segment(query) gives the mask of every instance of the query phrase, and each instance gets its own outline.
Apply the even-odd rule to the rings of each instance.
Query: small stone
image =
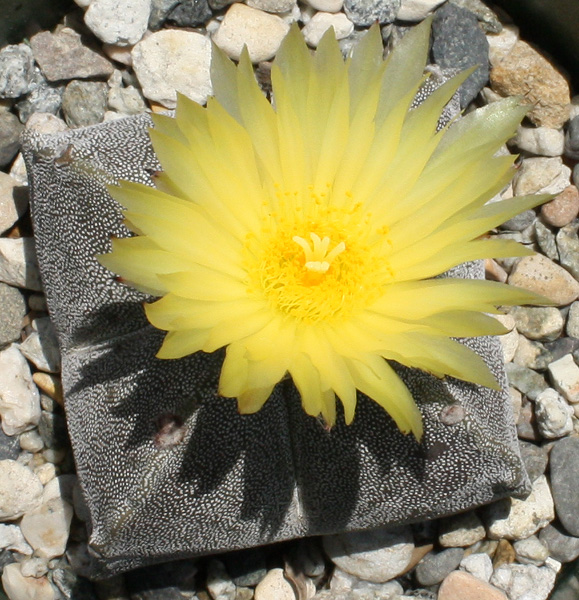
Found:
[[[555,571],[548,567],[539,567],[532,565],[509,564],[501,566],[495,570],[490,580],[493,585],[500,589],[504,590],[508,596],[509,600],[547,600],[554,586],[556,575]]]
[[[316,600],[335,600],[345,598],[352,600],[378,599],[391,600],[397,599],[403,592],[402,586],[396,581],[392,581],[385,583],[374,583],[358,579],[336,567],[333,573],[330,584],[330,589],[321,593],[328,594],[319,598],[319,593],[315,597]]]
[[[485,259],[485,278],[504,283],[506,282],[508,277],[508,273],[493,259]]]
[[[19,435],[19,439],[20,447],[24,450],[33,453],[33,454],[40,451],[44,448],[44,443],[36,428],[32,430],[26,431]]]
[[[66,87],[63,95],[62,108],[66,123],[71,127],[83,127],[100,123],[103,121],[104,113],[106,108],[108,89],[106,83],[102,82],[72,80]]]
[[[17,460],[20,454],[20,450],[19,439],[16,435],[11,436],[7,435],[0,426],[0,460],[10,459],[13,460]]]
[[[25,577],[33,577],[38,578],[46,575],[48,571],[48,567],[47,560],[43,558],[37,557],[32,557],[25,560],[20,563],[21,567],[21,574]]]
[[[26,121],[26,129],[39,133],[48,134],[58,133],[67,130],[68,128],[65,122],[53,114],[47,113],[35,113]]]
[[[527,210],[506,221],[500,225],[499,229],[506,231],[523,231],[533,224],[536,218],[536,213],[532,210]]]
[[[4,590],[8,596],[9,600],[55,600],[56,597],[54,589],[46,577],[34,578],[36,577],[25,577],[21,572],[21,565],[18,563],[12,563],[5,566],[2,575],[2,583]]]
[[[212,12],[207,0],[182,0],[167,14],[166,21],[181,27],[195,27],[202,25],[212,17]]]
[[[557,157],[534,157],[525,159],[516,173],[513,183],[513,190],[516,195],[526,195],[543,193],[554,194],[558,194],[569,186],[570,174],[570,169],[562,164],[562,160],[560,156]]]
[[[20,186],[28,186],[27,172],[22,153],[18,153],[18,154],[11,167],[9,173],[11,177],[17,181]]]
[[[134,69],[145,96],[149,100],[160,103],[167,108],[176,108],[177,91],[203,105],[211,93],[210,67],[211,57],[211,44],[208,38],[198,33],[171,29],[167,29],[154,33],[134,47],[132,53]]]
[[[345,38],[353,32],[354,26],[352,22],[342,13],[330,14],[332,13],[317,12],[305,26],[302,31],[306,42],[312,47],[317,48],[318,44],[325,33],[331,26],[334,29],[335,35],[338,40]]]
[[[418,583],[423,586],[431,586],[440,583],[449,573],[457,568],[464,555],[464,548],[450,548],[436,553],[430,552],[416,567],[415,574]]]
[[[92,0],[84,16],[85,23],[88,27],[102,42],[124,46],[134,45],[142,38],[147,29],[151,6],[151,0],[126,0],[122,3],[115,0]]]
[[[576,279],[579,279],[579,237],[578,235],[579,223],[575,222],[560,229],[556,237],[556,241],[561,265],[567,269]]]
[[[491,585],[465,572],[459,571],[452,571],[445,579],[439,588],[437,600],[455,600],[460,598],[460,600],[508,600],[504,593]]]
[[[286,13],[291,11],[296,5],[296,0],[247,0],[247,5],[253,8],[270,13]]]
[[[56,477],[56,466],[52,463],[44,463],[36,468],[34,471],[37,476],[44,486]]]
[[[51,398],[55,400],[58,404],[63,405],[63,394],[61,380],[57,377],[47,373],[39,372],[33,373],[33,380],[40,390],[46,393]]]
[[[381,24],[392,23],[395,19],[401,5],[401,0],[344,0],[344,11],[347,17],[357,26],[369,26],[376,22]]]
[[[402,0],[400,8],[396,16],[397,20],[412,22],[419,22],[425,19],[434,9],[446,0]]]
[[[514,562],[516,558],[515,551],[511,543],[506,539],[499,540],[495,550],[493,554],[493,569],[504,564],[510,564]]]
[[[579,191],[575,185],[568,186],[551,201],[545,204],[541,208],[541,214],[546,224],[556,227],[563,227],[569,224],[576,218],[579,213]]]
[[[52,81],[106,77],[110,76],[113,71],[113,67],[107,59],[93,50],[83,45],[80,34],[72,29],[66,27],[53,34],[48,31],[43,31],[31,37],[30,42],[35,58],[47,80]]]
[[[522,406],[522,396],[521,392],[512,386],[509,386],[509,397],[512,409],[515,422],[517,422],[519,418],[521,412]]]
[[[20,145],[20,136],[24,128],[17,117],[10,112],[0,112],[0,168],[9,165],[18,152]]]
[[[207,579],[206,583],[208,592],[214,600],[235,600],[236,592],[236,586],[229,576],[222,562],[216,559],[212,559],[207,568]]]
[[[482,29],[485,33],[498,33],[502,31],[503,27],[496,14],[481,0],[450,0],[451,3],[468,10],[476,16]]]
[[[542,436],[547,439],[556,439],[567,435],[573,431],[573,409],[557,391],[551,388],[549,388],[540,393],[535,402],[535,415],[538,428]]]
[[[535,534],[525,539],[516,541],[513,545],[518,562],[522,564],[532,564],[536,566],[542,566],[549,555],[549,550],[539,539]]]
[[[322,12],[333,13],[339,12],[342,9],[344,0],[306,0],[306,4],[314,9]]]
[[[543,371],[545,370],[552,359],[550,352],[540,342],[528,340],[525,336],[521,335],[518,344],[516,352],[514,357],[513,362],[519,365],[527,367],[531,369]]]
[[[0,549],[5,549],[14,551],[24,555],[32,556],[33,550],[27,543],[23,536],[19,526],[17,525],[10,525],[0,524]]]
[[[251,61],[255,63],[269,60],[274,57],[282,41],[289,30],[289,25],[278,16],[263,12],[242,4],[235,3],[228,10],[219,28],[213,37],[214,43],[222,49],[227,55],[235,60],[239,60],[244,45],[247,47]]]
[[[43,288],[42,287],[33,238],[0,238],[0,281],[14,286],[39,291]]]
[[[27,93],[32,90],[34,83],[34,60],[31,49],[25,44],[23,44],[5,46],[0,52],[0,98],[17,98]]]
[[[487,40],[489,44],[489,61],[493,67],[499,64],[511,51],[519,39],[519,28],[513,25],[505,25],[499,33],[487,35]]]
[[[555,234],[538,219],[534,224],[536,240],[542,253],[552,260],[557,262],[559,259],[559,255],[557,247]]]
[[[579,403],[579,368],[573,358],[572,354],[568,354],[550,364],[548,368],[551,379],[556,390],[570,403]]]
[[[535,533],[555,518],[553,500],[546,478],[544,474],[535,480],[532,491],[528,498],[524,500],[509,498],[501,500],[486,507],[483,513],[488,535],[492,539],[500,539],[505,538],[511,540],[524,539]]]
[[[132,67],[132,54],[131,56],[132,47],[122,46],[107,44],[103,44],[102,47],[103,52],[112,60],[119,63],[127,66]]]
[[[559,525],[549,524],[539,532],[539,540],[548,547],[550,555],[557,560],[566,563],[572,561],[579,557],[579,537],[572,536],[563,531]]]
[[[381,583],[391,580],[404,572],[410,561],[414,547],[412,532],[410,526],[402,526],[361,532],[356,532],[325,536],[323,540],[324,549],[334,564],[350,574],[370,582]]]
[[[462,71],[478,64],[478,67],[459,88],[461,109],[466,107],[477,95],[488,81],[489,75],[489,67],[488,58],[489,46],[485,35],[479,27],[476,16],[469,11],[453,4],[447,3],[435,12],[432,27],[432,55],[435,63],[444,69],[456,69]]]
[[[3,375],[0,379],[0,414],[2,422],[2,428],[7,435],[15,435],[33,427],[39,422],[40,414],[40,407],[38,391],[33,383],[29,366],[15,344],[13,344],[0,352],[0,371]]]
[[[0,172],[0,234],[5,232],[14,225],[19,218],[25,213],[28,207],[28,193],[26,189],[18,185],[18,182],[6,173]]]
[[[236,586],[241,587],[255,587],[265,576],[267,572],[265,555],[260,548],[244,550],[236,553],[229,553],[223,556],[223,560],[226,566],[227,570]]]
[[[579,339],[579,302],[573,302],[570,306],[567,318],[566,332],[568,336]]]
[[[515,320],[517,330],[527,338],[533,340],[538,340],[551,341],[557,339],[560,335],[564,327],[564,320],[559,310],[554,307],[514,307],[510,312]]]
[[[254,600],[296,600],[296,595],[292,586],[289,581],[285,578],[283,569],[279,568],[274,568],[267,573],[263,580],[259,583],[255,589]]]
[[[20,350],[24,356],[30,360],[39,370],[47,372],[56,373],[60,372],[61,363],[59,346],[54,327],[51,321],[48,317],[41,317],[33,320],[32,324],[33,330],[20,346]]]
[[[505,365],[508,378],[511,385],[527,396],[530,400],[535,400],[538,395],[549,386],[541,375],[530,369],[513,363],[509,363]]]
[[[39,85],[21,101],[15,104],[21,121],[25,123],[37,112],[56,115],[61,109],[64,90],[64,86],[55,86],[43,83]]]
[[[565,155],[573,159],[579,159],[579,115],[574,115],[570,120],[567,127],[567,131],[565,135]]]
[[[550,472],[551,486],[558,519],[569,534],[579,537],[579,506],[577,502],[579,495],[579,437],[568,437],[555,442],[550,452]]]
[[[508,282],[513,285],[544,295],[559,306],[570,304],[579,296],[579,282],[574,279],[570,273],[543,255],[538,254],[531,256],[523,257],[515,266],[510,274]]]
[[[27,312],[25,300],[22,293],[16,288],[0,282],[0,305],[2,309],[0,312],[0,348],[20,339],[22,324],[23,319]]]
[[[449,548],[471,546],[485,537],[485,530],[483,525],[476,513],[471,512],[464,513],[442,519],[439,525],[439,536],[438,540],[441,546]]]
[[[529,127],[519,126],[516,136],[513,138],[512,143],[521,150],[537,155],[545,157],[557,157],[563,155],[564,145],[564,135],[563,130],[544,127],[533,128]]]
[[[501,343],[502,350],[505,363],[511,362],[515,355],[518,347],[519,339],[519,333],[515,330],[503,335],[498,336]]]
[[[516,423],[517,433],[520,440],[528,440],[533,442],[537,442],[542,439],[537,429],[534,411],[534,404],[524,397],[518,419]]]
[[[460,569],[465,571],[482,581],[488,582],[489,581],[493,571],[492,561],[488,554],[480,552],[471,554],[463,558],[460,563]]]
[[[27,467],[13,460],[2,460],[0,463],[0,521],[6,521],[18,519],[22,515],[35,509],[40,506],[43,489],[42,485],[37,476]]]
[[[521,96],[523,102],[533,107],[527,115],[534,124],[560,130],[569,117],[570,92],[569,85],[565,79],[546,59],[527,43],[519,40],[508,55],[492,68],[490,75],[492,89],[503,96]]]

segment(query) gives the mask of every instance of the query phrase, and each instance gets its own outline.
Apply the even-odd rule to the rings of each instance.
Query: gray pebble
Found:
[[[522,231],[531,225],[535,221],[536,217],[536,213],[532,210],[526,210],[505,222],[498,228],[506,231]]]
[[[101,82],[88,82],[74,80],[67,85],[63,96],[62,107],[65,119],[67,123],[70,127],[79,127],[91,125],[102,122],[106,108],[108,91],[107,83]]]
[[[344,11],[349,19],[357,26],[369,26],[376,22],[384,24],[393,22],[399,9],[401,4],[401,0],[344,0]]]
[[[430,552],[417,566],[415,572],[416,578],[419,584],[423,586],[431,586],[440,583],[449,573],[457,568],[464,555],[464,548],[449,548],[440,552]]]
[[[579,159],[579,114],[569,121],[565,138],[565,155],[570,158],[575,159]]]
[[[500,33],[503,29],[502,25],[497,16],[489,7],[480,0],[450,0],[451,3],[462,8],[466,9],[475,14],[481,25],[483,30],[488,33]]]
[[[579,224],[573,223],[561,228],[557,234],[556,239],[560,260],[560,264],[568,270],[575,278],[579,280],[579,239],[578,234]]]
[[[519,340],[515,354],[513,358],[513,362],[519,365],[527,367],[534,370],[542,371],[546,370],[552,359],[551,353],[546,349],[544,345],[539,342],[530,340],[523,336],[519,336]]]
[[[0,282],[0,305],[2,309],[0,312],[0,348],[20,339],[22,325],[22,321],[27,311],[25,299],[20,291],[16,288]]]
[[[547,439],[551,439],[560,438],[573,432],[573,409],[559,393],[555,389],[549,388],[540,393],[535,402],[535,415],[538,428],[542,436]]]
[[[562,337],[552,342],[548,342],[544,344],[545,348],[550,352],[552,362],[556,361],[566,355],[574,352],[579,349],[579,339],[574,339],[579,336],[572,337]],[[566,335],[571,335],[568,330]],[[571,316],[571,311],[569,311],[569,316]],[[567,323],[569,325],[569,317]]]
[[[166,15],[166,21],[181,27],[195,27],[203,24],[209,20],[212,16],[212,12],[207,0],[182,0]]]
[[[60,352],[55,330],[51,320],[47,317],[42,317],[34,320],[32,324],[33,330],[20,346],[21,351],[39,370],[52,373],[56,373],[60,372],[61,362]]]
[[[432,28],[432,34],[433,38],[432,51],[434,62],[443,68],[464,70],[478,64],[478,69],[463,83],[460,89],[460,105],[464,108],[477,96],[489,79],[489,64],[488,60],[489,46],[485,35],[478,25],[477,17],[469,11],[448,2],[435,12]]]
[[[491,578],[490,583],[496,587],[504,591],[510,600],[546,600],[554,587],[556,575],[555,571],[547,566],[543,567],[538,567],[534,565],[522,565],[514,563],[502,565],[495,570]]]
[[[550,453],[550,473],[552,493],[555,505],[557,516],[565,529],[569,534],[579,537],[579,505],[577,501],[579,494],[579,438],[573,437],[567,437],[554,443]]]
[[[536,442],[540,440],[541,438],[537,428],[534,412],[534,404],[524,397],[516,425],[518,437],[523,440],[528,440]]]
[[[24,128],[17,117],[12,113],[7,111],[5,112],[0,112],[0,167],[4,167],[8,165],[16,155],[20,147],[20,136]]]
[[[548,462],[548,450],[546,447],[537,445],[520,439],[520,448],[523,461],[531,482],[535,481],[540,476],[544,474],[546,470]]]
[[[538,219],[535,223],[535,236],[538,244],[541,250],[546,256],[552,260],[557,261],[559,260],[559,255],[557,247],[555,234],[545,225]]]
[[[68,445],[68,437],[65,419],[62,415],[43,410],[40,419],[38,426],[39,433],[46,447],[52,449],[57,449],[62,448]]]
[[[179,0],[151,0],[151,10],[148,25],[148,29],[155,32],[161,28],[169,12],[178,4]]]
[[[579,537],[572,536],[565,532],[560,526],[555,523],[551,523],[541,530],[539,534],[540,541],[548,547],[551,556],[557,560],[564,563],[570,562],[579,557]]]
[[[15,105],[22,123],[26,123],[32,114],[37,113],[48,113],[53,115],[57,115],[62,105],[62,98],[64,90],[64,86],[56,86],[43,83],[38,86],[25,98]]]
[[[267,567],[264,553],[260,548],[256,548],[225,555],[223,559],[228,572],[235,585],[242,587],[254,587],[264,578],[267,573]]]
[[[546,382],[543,376],[528,368],[513,364],[509,362],[506,366],[507,375],[510,383],[522,393],[534,401],[541,392],[549,387]]]
[[[552,341],[559,337],[564,327],[564,319],[559,310],[554,307],[515,307],[509,312],[515,319],[517,330],[526,337],[533,340]]]
[[[0,52],[0,98],[17,98],[27,93],[32,89],[34,72],[34,61],[32,52],[28,46],[23,44],[5,46]]]
[[[13,460],[17,460],[20,454],[20,450],[19,435],[7,435],[0,426],[0,460],[4,460],[8,459]]]
[[[549,555],[549,549],[536,535],[532,535],[527,538],[515,541],[513,545],[518,563],[519,562],[522,564],[532,564],[536,566],[542,566],[545,562]]]

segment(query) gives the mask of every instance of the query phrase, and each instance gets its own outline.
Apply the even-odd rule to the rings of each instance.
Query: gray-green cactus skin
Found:
[[[23,143],[30,181],[32,214],[38,254],[49,309],[60,339],[66,414],[80,482],[89,515],[91,563],[85,574],[96,579],[155,562],[249,547],[287,539],[420,521],[470,509],[508,495],[526,495],[530,484],[521,461],[498,339],[476,338],[464,342],[483,357],[504,388],[499,392],[448,378],[442,381],[422,372],[394,365],[414,396],[423,414],[425,434],[420,445],[411,435],[403,436],[385,411],[360,393],[354,424],[345,426],[339,412],[337,425],[328,432],[319,421],[304,414],[291,379],[280,382],[260,413],[240,417],[234,400],[217,396],[218,377],[223,355],[200,353],[174,361],[154,358],[164,335],[147,323],[141,304],[149,298],[125,285],[98,263],[94,255],[109,251],[111,236],[127,236],[119,207],[105,187],[123,178],[151,185],[151,175],[160,168],[148,139],[149,116],[138,116],[48,136],[29,133]],[[483,277],[480,263],[456,267],[450,275],[458,277]]]

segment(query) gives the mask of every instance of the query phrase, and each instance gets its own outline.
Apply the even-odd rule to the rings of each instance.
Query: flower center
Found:
[[[327,235],[322,239],[316,234],[311,232],[310,236],[312,243],[311,247],[303,237],[295,236],[291,239],[304,249],[305,257],[305,268],[309,271],[322,274],[327,272],[335,257],[344,251],[346,247],[343,241],[336,245],[332,251],[328,253],[328,249],[330,244],[330,239]]]

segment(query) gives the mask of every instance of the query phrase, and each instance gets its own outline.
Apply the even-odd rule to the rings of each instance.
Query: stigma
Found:
[[[328,236],[320,238],[316,233],[310,232],[311,244],[305,239],[299,236],[295,236],[291,239],[296,243],[304,250],[305,259],[304,266],[310,273],[322,274],[326,273],[329,269],[334,259],[340,254],[345,251],[346,247],[343,241],[338,244],[328,253],[331,240]]]

